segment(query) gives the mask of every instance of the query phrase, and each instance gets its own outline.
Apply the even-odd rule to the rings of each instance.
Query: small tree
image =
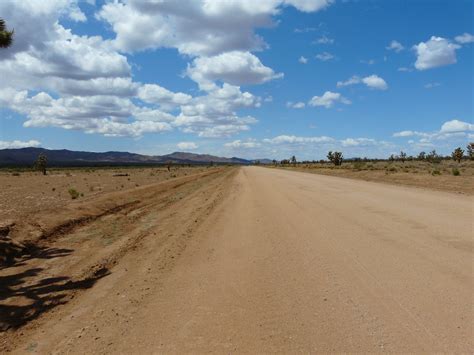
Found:
[[[394,154],[391,154],[389,158],[387,159],[391,162],[395,161],[396,157]]]
[[[35,163],[35,169],[40,171],[44,174],[42,175],[46,175],[47,162],[47,158],[46,155],[40,153]]]
[[[459,147],[453,151],[451,155],[453,159],[459,163],[461,163],[460,162],[464,155],[464,150],[463,150]]]
[[[431,163],[440,163],[441,161],[441,157],[437,154],[436,150],[432,150],[426,157],[426,161],[427,160]]]
[[[468,157],[469,155],[470,160],[474,160],[474,143],[472,142],[468,144],[467,147]]]
[[[297,161],[295,156],[293,155],[290,160],[291,164],[296,165]]]
[[[423,151],[419,153],[417,159],[422,161],[426,159],[426,153]]]
[[[404,163],[406,159],[407,154],[405,152],[401,151],[400,154],[399,158],[402,163]]]
[[[327,156],[328,160],[332,162],[335,166],[339,166],[341,165],[343,160],[343,156],[342,152],[335,152],[329,151]]]

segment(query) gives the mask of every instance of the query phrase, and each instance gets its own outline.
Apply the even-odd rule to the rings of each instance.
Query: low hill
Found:
[[[198,154],[182,152],[175,152],[170,154],[159,156],[152,156],[126,152],[120,152],[112,151],[100,153],[96,152],[92,152],[64,150],[53,150],[29,147],[30,148],[10,149],[6,149],[0,150],[0,166],[22,166],[33,165],[39,154],[44,154],[47,156],[49,165],[66,166],[83,165],[112,165],[129,164],[133,165],[144,164],[165,164],[170,162],[178,164],[207,164],[211,163],[224,164],[241,164],[245,165],[253,163],[252,161],[235,157],[229,158],[221,157],[205,154]]]

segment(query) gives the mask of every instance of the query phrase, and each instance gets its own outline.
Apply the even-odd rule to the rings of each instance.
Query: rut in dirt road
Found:
[[[21,351],[31,343],[38,352],[102,353],[263,352],[469,352],[473,349],[472,336],[472,197],[432,191],[257,167],[244,167],[231,179],[223,180],[220,187],[224,193],[210,213],[191,233],[170,267],[152,275],[145,272],[160,261],[152,246],[123,259],[112,271],[111,275],[100,280],[78,300],[30,334]],[[188,209],[198,208],[203,199],[197,196],[186,205]]]

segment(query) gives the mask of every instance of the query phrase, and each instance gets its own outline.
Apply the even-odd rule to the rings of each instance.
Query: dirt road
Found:
[[[13,351],[69,353],[232,352],[422,352],[472,352],[473,348],[473,199],[467,196],[318,175],[246,166],[231,174],[212,180],[209,187],[200,187],[189,197],[182,199],[145,234],[138,248],[131,250],[92,287],[37,321],[34,326],[20,328]],[[151,237],[164,234],[181,235],[181,239]],[[159,217],[148,214],[148,222]],[[48,262],[62,262],[60,258]]]

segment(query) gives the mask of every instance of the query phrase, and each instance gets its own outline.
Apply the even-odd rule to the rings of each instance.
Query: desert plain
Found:
[[[444,166],[422,166],[380,163],[337,167],[302,165],[296,167],[226,166],[131,168],[52,169],[46,176],[30,171],[1,171],[2,192],[0,197],[1,245],[4,252],[0,274],[0,352],[5,353],[107,353],[284,352],[470,352],[473,348],[472,222],[473,218],[472,162],[463,162],[460,176],[453,176],[451,162]]]

